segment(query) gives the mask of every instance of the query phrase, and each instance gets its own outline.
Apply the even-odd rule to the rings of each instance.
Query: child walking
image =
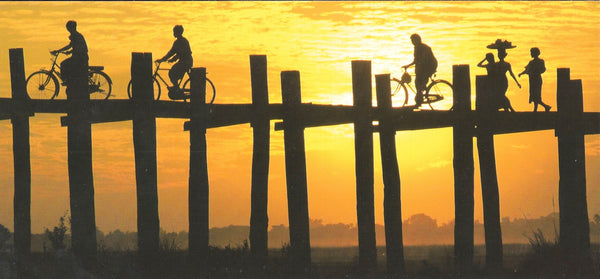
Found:
[[[529,103],[534,102],[534,112],[538,111],[537,110],[538,104],[543,106],[545,109],[545,111],[549,111],[552,107],[542,102],[541,94],[542,80],[541,74],[546,71],[545,64],[544,60],[539,58],[540,52],[539,48],[535,47],[529,49],[532,59],[525,68],[525,70],[518,75],[519,77],[524,74],[529,75],[529,90],[530,94],[529,99]]]

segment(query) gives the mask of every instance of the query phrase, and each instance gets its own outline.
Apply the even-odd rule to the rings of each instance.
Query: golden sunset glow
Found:
[[[542,99],[556,110],[556,68],[571,68],[571,78],[583,80],[584,112],[600,112],[600,2],[311,2],[0,2],[0,97],[10,97],[9,48],[24,48],[26,75],[50,64],[50,51],[68,44],[67,20],[75,20],[88,45],[91,65],[102,65],[113,80],[113,93],[116,99],[126,99],[132,52],[152,52],[154,59],[162,57],[173,43],[172,27],[179,23],[185,27],[184,35],[190,42],[196,67],[205,67],[217,88],[216,104],[251,103],[249,54],[267,54],[270,103],[281,103],[280,71],[300,70],[303,102],[352,105],[351,60],[372,60],[372,75],[387,73],[400,77],[402,67],[413,60],[413,48],[409,36],[417,32],[432,49],[438,61],[438,77],[452,82],[452,65],[470,64],[473,101],[475,97],[475,75],[485,75],[485,69],[475,66],[490,50],[485,47],[499,38],[511,41],[517,48],[509,50],[507,60],[517,75],[531,59],[528,49],[538,47],[548,69],[544,76]],[[501,217],[545,216],[558,209],[558,146],[553,130],[495,136]],[[402,194],[402,214],[404,219],[419,213],[427,214],[442,224],[454,220],[452,128],[397,132],[396,139]],[[324,223],[356,223],[356,208],[353,125],[306,128],[305,133],[310,219],[322,219]],[[92,125],[96,224],[101,231],[136,231],[136,185],[131,121]],[[252,128],[248,124],[207,130],[211,227],[249,224],[252,157]],[[67,129],[60,126],[60,115],[38,114],[31,118],[32,232],[38,233],[51,226],[69,207],[67,160]],[[184,120],[157,119],[157,153],[160,226],[167,231],[188,230],[188,200],[189,134],[183,130]],[[283,132],[271,129],[269,187],[269,225],[288,224]],[[0,224],[13,228],[13,181],[12,130],[10,120],[0,121],[0,213]],[[600,135],[586,136],[587,195],[589,215],[600,214]],[[378,134],[374,134],[376,223],[383,224],[383,188]],[[528,80],[524,75],[520,80],[522,90],[509,78],[508,96],[517,111],[532,111],[533,105],[528,103]],[[475,219],[483,220],[477,153],[475,149]]]

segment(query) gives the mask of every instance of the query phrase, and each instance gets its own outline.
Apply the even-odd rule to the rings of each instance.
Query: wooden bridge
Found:
[[[521,112],[511,113],[486,110],[481,101],[485,96],[485,76],[476,76],[477,110],[471,110],[471,83],[468,65],[453,65],[453,111],[413,111],[409,109],[391,107],[390,74],[375,75],[377,107],[372,107],[372,77],[370,61],[352,61],[353,106],[318,105],[302,103],[299,71],[281,71],[282,104],[270,104],[268,99],[266,55],[250,55],[252,104],[205,104],[206,68],[193,68],[191,72],[191,102],[153,101],[152,55],[148,53],[132,53],[132,100],[89,100],[86,81],[75,81],[67,90],[67,100],[30,100],[26,95],[23,49],[10,49],[10,59],[12,98],[0,98],[0,119],[12,119],[15,178],[14,216],[15,250],[18,258],[27,256],[30,252],[31,229],[30,218],[31,183],[29,133],[29,118],[38,113],[62,113],[62,125],[68,127],[68,163],[72,228],[72,250],[84,263],[93,264],[97,253],[92,164],[91,124],[118,121],[132,121],[136,168],[138,248],[141,258],[153,258],[159,250],[159,232],[156,147],[156,118],[178,118],[189,119],[183,127],[190,132],[189,218],[189,252],[191,259],[197,262],[201,273],[207,261],[209,242],[209,210],[206,129],[249,123],[253,128],[253,145],[250,238],[251,252],[258,266],[266,266],[268,253],[267,245],[268,225],[267,206],[269,155],[270,120],[284,120],[275,126],[275,130],[283,130],[284,137],[290,235],[290,254],[295,270],[301,274],[310,271],[311,265],[304,128],[350,123],[354,124],[359,264],[363,273],[376,269],[374,201],[373,132],[380,133],[384,188],[384,214],[386,241],[387,273],[400,276],[404,271],[400,183],[395,143],[395,131],[453,127],[455,214],[455,267],[458,275],[468,274],[473,265],[474,183],[473,137],[477,137],[483,199],[487,265],[491,268],[502,267],[502,242],[500,224],[498,183],[496,172],[493,135],[554,129],[558,138],[559,167],[560,242],[564,256],[590,252],[589,225],[586,196],[584,135],[600,133],[600,113],[584,113],[581,80],[571,80],[569,69],[557,69],[557,98],[558,112]]]

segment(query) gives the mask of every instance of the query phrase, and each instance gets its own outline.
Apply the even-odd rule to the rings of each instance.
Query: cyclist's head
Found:
[[[421,42],[421,38],[418,34],[414,33],[416,34],[412,34],[410,38],[412,42],[414,45],[421,44],[422,40]]]
[[[539,48],[535,47],[534,47],[530,49],[531,56],[533,57],[537,57],[539,56],[541,52],[540,52]]]
[[[75,31],[77,26],[77,23],[75,21],[71,20],[67,22],[66,25],[67,30],[71,31]]]
[[[175,27],[174,25],[173,32],[174,36],[177,37],[181,36],[183,33],[184,29],[182,25],[176,25]]]

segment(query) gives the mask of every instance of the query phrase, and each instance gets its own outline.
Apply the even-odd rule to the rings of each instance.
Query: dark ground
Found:
[[[39,253],[32,254],[19,273],[19,268],[11,252],[0,253],[0,278],[134,278],[203,278],[201,270],[208,271],[206,278],[301,278],[291,271],[290,264],[287,260],[285,249],[272,249],[269,253],[269,263],[266,271],[254,266],[247,246],[238,247],[211,248],[208,263],[208,268],[204,269],[189,262],[188,252],[179,250],[161,251],[158,259],[146,265],[141,262],[136,251],[99,251],[96,265],[88,270],[83,268],[81,262],[66,251]],[[600,245],[594,245],[590,270],[575,277],[565,273],[562,263],[556,262],[556,252],[551,249],[534,253],[530,245],[522,244],[504,245],[504,267],[502,271],[491,274],[484,269],[485,259],[485,246],[475,246],[473,274],[469,278],[600,278],[598,271],[600,267],[598,259],[600,252]],[[385,247],[378,247],[378,266],[376,271],[363,276],[358,273],[358,247],[348,247],[346,248],[313,248],[311,253],[312,259],[312,269],[308,278],[387,278],[385,272]],[[458,278],[454,275],[452,246],[411,246],[405,248],[406,278]]]

